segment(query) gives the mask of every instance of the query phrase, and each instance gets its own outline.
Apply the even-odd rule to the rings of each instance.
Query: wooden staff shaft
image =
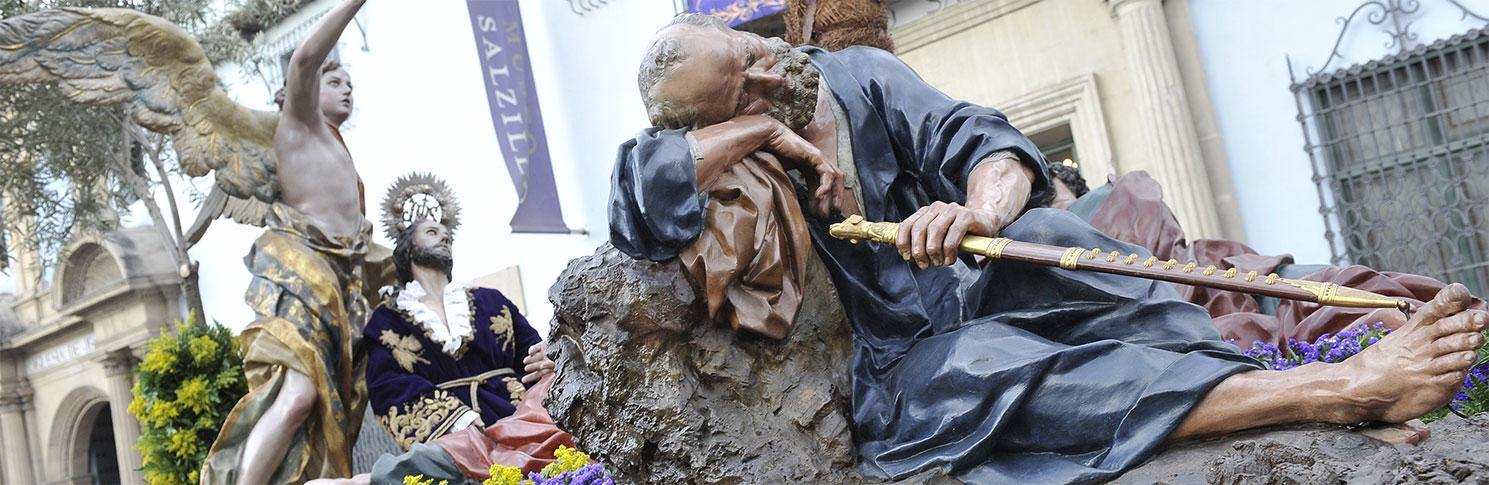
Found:
[[[1317,303],[1324,305],[1361,308],[1394,308],[1410,314],[1410,302],[1335,284],[1281,278],[1275,274],[1261,275],[1256,272],[1240,273],[1235,269],[1220,270],[1213,265],[1201,268],[1193,261],[1182,264],[1175,260],[1161,261],[1154,257],[1143,258],[1133,253],[1123,254],[1118,251],[1104,251],[1100,248],[1070,248],[971,235],[964,238],[959,247],[964,251],[993,258],[1057,267],[1069,270],[1089,271],[1138,277],[1196,286]],[[831,225],[830,232],[833,236],[855,242],[864,240],[895,245],[899,224],[880,222],[875,223],[865,222],[860,216],[852,216],[846,222]]]

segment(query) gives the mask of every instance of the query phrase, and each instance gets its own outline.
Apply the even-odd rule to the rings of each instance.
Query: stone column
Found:
[[[9,244],[5,248],[9,253],[9,271],[13,278],[17,295],[22,298],[30,296],[40,290],[39,283],[43,270],[33,239],[27,238],[21,227],[33,227],[34,217],[29,214],[21,214],[6,212],[4,217],[13,226],[0,229],[8,232],[6,236]],[[3,204],[4,200],[0,198],[0,210],[8,210]]]
[[[136,360],[128,349],[108,353],[102,360],[107,374],[107,387],[119,465],[121,483],[143,483],[141,455],[134,448],[141,434],[138,422],[127,410],[132,398],[133,377]]]
[[[1117,19],[1134,96],[1140,114],[1154,178],[1163,185],[1165,200],[1173,209],[1189,240],[1219,237],[1222,233],[1192,114],[1188,103],[1161,0],[1107,0]]]
[[[3,454],[5,462],[3,483],[38,483],[37,478],[33,470],[30,452],[34,445],[29,442],[25,417],[25,411],[31,404],[31,392],[28,386],[23,382],[12,386],[8,382],[5,390],[0,392],[0,430],[3,434],[4,447]]]

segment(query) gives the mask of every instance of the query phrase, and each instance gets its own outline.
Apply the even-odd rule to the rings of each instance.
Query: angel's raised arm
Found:
[[[285,102],[283,112],[287,119],[310,125],[320,124],[323,120],[319,104],[321,80],[321,67],[343,32],[364,4],[366,0],[347,0],[328,13],[292,55],[286,77]]]

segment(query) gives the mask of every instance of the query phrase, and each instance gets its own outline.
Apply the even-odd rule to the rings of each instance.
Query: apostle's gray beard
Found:
[[[413,249],[411,256],[412,263],[419,266],[440,271],[448,275],[452,273],[453,265],[453,256],[446,251],[441,251],[431,247],[424,247],[416,245]]]
[[[789,83],[778,92],[767,115],[780,121],[794,131],[799,131],[812,121],[815,114],[818,95],[819,72],[811,62],[808,55],[779,38],[770,38],[766,41],[778,61],[769,72],[783,75],[788,79]]]

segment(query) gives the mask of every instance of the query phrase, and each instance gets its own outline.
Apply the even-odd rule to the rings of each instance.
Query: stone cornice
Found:
[[[891,35],[896,47],[896,53],[903,54],[949,36],[996,19],[1037,3],[1042,0],[968,0],[947,7],[940,11],[891,30]]]

